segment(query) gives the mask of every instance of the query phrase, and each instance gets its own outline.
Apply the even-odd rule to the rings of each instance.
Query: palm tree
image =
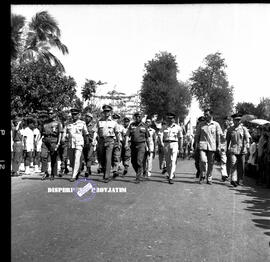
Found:
[[[57,22],[47,11],[39,12],[33,17],[26,30],[26,34],[24,40],[21,36],[21,42],[23,46],[22,50],[14,57],[21,63],[26,63],[30,61],[42,60],[43,62],[58,66],[61,71],[65,71],[63,66],[59,59],[50,52],[50,48],[54,47],[60,50],[64,55],[68,53],[68,48],[60,41],[61,33]],[[15,16],[11,16],[12,22]],[[12,30],[13,32],[13,25]]]
[[[11,17],[11,59],[16,59],[18,55],[20,47],[21,47],[21,39],[22,29],[25,25],[25,17],[24,17],[20,15],[16,15],[12,14]]]

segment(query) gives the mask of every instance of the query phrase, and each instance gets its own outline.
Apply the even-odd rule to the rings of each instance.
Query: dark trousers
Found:
[[[106,138],[100,138],[99,140],[97,149],[98,157],[99,160],[101,165],[102,171],[104,174],[104,178],[106,179],[110,177],[111,164],[112,160],[112,154],[114,143],[114,139],[110,137]]]
[[[112,166],[114,171],[119,171],[117,170],[121,162],[121,155],[122,147],[120,143],[115,142],[113,149],[112,156]]]
[[[121,156],[122,161],[125,168],[129,167],[129,163],[131,156],[131,154],[130,143],[129,146],[125,148],[124,145],[122,145]]]
[[[59,154],[59,156],[61,163],[61,171],[63,171],[67,169],[68,152],[68,142],[61,142],[58,150]]]
[[[200,153],[199,149],[196,149],[194,152],[195,167],[197,171],[196,172],[196,178],[199,178],[200,172]]]
[[[139,178],[142,174],[143,173],[144,161],[146,161],[146,156],[145,158],[146,153],[146,149],[145,142],[137,143],[132,142],[131,145],[131,162],[134,169],[136,173],[136,178]]]
[[[40,164],[40,162],[41,152],[39,152],[35,150],[33,153],[33,161],[34,165],[35,165],[39,166]]]
[[[28,151],[24,151],[24,162],[25,166],[30,166],[30,165],[32,158],[32,151],[26,152]]]
[[[44,142],[42,142],[41,151],[41,172],[47,172],[48,170],[49,153],[49,150]]]
[[[13,146],[13,150],[12,155],[13,153],[12,164],[12,171],[14,172],[18,172],[19,170],[19,168],[23,158],[23,145],[21,141],[17,141],[19,142],[14,142]]]
[[[85,163],[87,168],[87,172],[91,172],[91,166],[92,158],[94,150],[94,146],[92,145],[85,145],[83,149],[83,155]]]
[[[56,176],[57,174],[58,169],[57,162],[58,152],[59,151],[55,150],[57,142],[53,140],[54,141],[48,141],[47,144],[47,148],[49,149],[49,153],[51,160],[51,176]]]

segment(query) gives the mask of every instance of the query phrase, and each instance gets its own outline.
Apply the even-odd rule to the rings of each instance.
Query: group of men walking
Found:
[[[22,127],[20,121],[14,121],[12,129],[13,152],[12,167],[13,174],[17,174],[23,156],[22,151],[26,151],[25,158],[25,173],[29,172],[31,154],[34,159],[41,158],[41,164],[42,180],[47,178],[54,179],[55,175],[61,176],[68,173],[68,159],[72,168],[71,183],[79,177],[84,163],[86,167],[85,177],[91,176],[91,167],[95,152],[99,165],[98,172],[103,174],[105,184],[122,173],[124,177],[128,172],[130,161],[136,173],[135,184],[151,177],[152,161],[157,151],[159,156],[159,166],[169,183],[173,185],[178,155],[183,149],[184,128],[176,123],[176,115],[170,112],[166,114],[166,119],[161,123],[157,123],[148,118],[143,122],[141,112],[136,112],[133,116],[133,121],[126,117],[121,119],[119,115],[112,112],[112,107],[108,105],[103,105],[101,118],[94,123],[92,114],[88,111],[82,121],[79,109],[70,109],[71,120],[66,117],[59,119],[53,110],[47,111],[47,117],[38,128],[31,119],[27,121],[26,126]],[[243,178],[245,154],[248,148],[250,136],[247,129],[240,123],[240,115],[232,115],[234,124],[229,127],[229,118],[224,119],[224,124],[221,128],[219,123],[213,120],[211,109],[206,109],[202,117],[198,119],[194,141],[194,156],[197,172],[196,176],[201,184],[205,179],[208,184],[212,184],[212,174],[215,157],[219,155],[222,179],[225,182],[230,176],[232,185],[236,186],[242,183]],[[59,175],[57,162],[58,158],[62,161]],[[51,175],[48,171],[48,158],[51,162]],[[121,172],[121,162],[125,168]],[[33,139],[33,146],[28,146]]]

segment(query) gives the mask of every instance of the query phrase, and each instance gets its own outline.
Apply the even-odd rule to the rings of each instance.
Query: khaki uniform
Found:
[[[202,180],[206,175],[207,181],[211,182],[212,180],[212,173],[214,162],[214,158],[215,152],[219,149],[220,143],[220,137],[222,133],[221,127],[220,126],[218,122],[212,120],[208,123],[209,122],[205,121],[198,125],[198,127],[196,131],[196,135],[195,139],[200,155],[200,180]]]
[[[72,178],[76,178],[79,172],[81,159],[82,152],[84,144],[84,136],[89,134],[85,123],[85,122],[81,120],[78,120],[75,122],[67,125],[67,132],[69,140],[69,147],[71,150],[72,155],[71,158],[71,165],[73,169],[72,172]]]
[[[127,137],[130,137],[131,141],[131,162],[134,169],[136,173],[136,179],[139,179],[142,174],[143,174],[145,165],[144,161],[146,161],[146,141],[149,137],[149,132],[147,126],[142,122],[138,123],[138,124],[134,122],[132,123],[131,123],[126,134]]]
[[[147,155],[145,163],[145,171],[147,175],[147,176],[151,176],[152,164],[155,151],[156,137],[156,133],[154,129],[150,127],[148,128],[149,134],[149,152],[151,152]]]
[[[183,139],[183,129],[178,124],[174,123],[171,125],[165,125],[161,130],[161,140],[163,141],[164,145],[164,151],[166,164],[166,168],[169,176],[169,179],[173,179],[176,168],[176,164],[178,151],[179,147],[179,139]]]
[[[227,138],[227,143],[228,151],[230,159],[230,168],[231,180],[238,183],[243,180],[244,174],[245,156],[247,153],[247,146],[249,142],[250,135],[246,127],[244,127],[241,123],[239,126],[235,127],[230,127],[227,133],[226,140]]]
[[[109,116],[108,119],[102,118],[97,122],[97,126],[96,127],[98,136],[98,140],[97,151],[99,162],[101,165],[101,170],[104,175],[103,179],[108,179],[110,178],[110,174],[112,158],[112,153],[115,141],[115,137],[117,136],[118,131],[118,127],[116,122]]]

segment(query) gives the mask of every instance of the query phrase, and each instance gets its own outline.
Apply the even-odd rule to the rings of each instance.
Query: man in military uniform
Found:
[[[97,139],[96,141],[97,134],[95,125],[92,120],[93,120],[93,115],[89,112],[88,111],[85,115],[85,121],[89,135],[85,137],[85,142],[83,150],[84,162],[85,160],[86,168],[85,177],[88,177],[90,174],[91,176],[91,165],[93,154],[94,151],[97,144]]]
[[[63,128],[62,129],[62,124],[58,121],[56,121],[56,115],[52,109],[49,109],[48,114],[48,122],[44,124],[41,131],[41,135],[43,136],[43,146],[42,144],[43,149],[49,153],[51,160],[51,179],[52,181],[57,174],[58,165],[57,167],[57,164],[58,148],[60,144]],[[47,176],[48,178],[48,173],[45,166],[45,173],[43,177],[42,176],[43,181]]]
[[[123,176],[124,174],[125,176],[128,172],[129,162],[131,157],[130,140],[128,137],[128,145],[125,147],[126,134],[130,123],[130,119],[127,117],[126,116],[123,120],[123,128],[121,136],[122,136],[122,147],[121,156],[122,162],[124,166]]]
[[[167,171],[166,167],[166,163],[164,151],[164,144],[161,139],[162,131],[163,127],[167,124],[166,123],[164,120],[163,122],[156,125],[157,129],[157,143],[158,147],[159,163],[159,167],[162,171],[162,174],[165,174]]]
[[[60,168],[60,172],[59,176],[61,177],[63,174],[67,174],[69,173],[68,164],[68,147],[69,143],[67,131],[67,126],[69,123],[70,119],[68,114],[63,113],[60,118],[63,126],[63,130],[59,148],[59,156],[61,163]]]
[[[115,141],[118,144],[120,140],[119,135],[117,123],[113,120],[112,121],[111,115],[112,107],[108,105],[105,105],[102,107],[103,111],[103,115],[101,119],[97,122],[97,127],[96,127],[98,134],[98,144],[97,149],[98,157],[101,167],[101,171],[104,175],[103,176],[104,182],[107,183],[111,180],[110,175],[112,159],[112,153]]]
[[[194,139],[193,145],[194,153],[195,167],[197,171],[196,172],[196,178],[200,178],[200,152],[198,147],[196,147],[196,144]],[[196,130],[198,129],[200,124],[204,121],[205,121],[204,116],[200,116],[197,121],[196,126]]]
[[[124,128],[123,127],[120,123],[120,115],[119,115],[115,113],[112,115],[112,119],[117,122],[117,128],[119,136],[119,142],[115,137],[114,147],[113,145],[112,159],[113,177],[114,178],[118,176],[119,174],[121,160],[122,142],[122,133]]]
[[[161,136],[162,146],[164,147],[164,151],[166,163],[166,166],[168,174],[168,179],[170,184],[173,184],[173,178],[175,175],[176,165],[178,150],[181,151],[183,150],[183,130],[179,125],[175,123],[175,117],[177,116],[173,113],[168,113],[167,116],[167,125],[164,126],[161,131]]]
[[[84,137],[88,135],[88,131],[85,122],[79,119],[80,117],[80,110],[79,110],[75,108],[70,110],[72,117],[72,123],[68,124],[67,127],[67,131],[69,139],[69,145],[71,152],[72,158],[71,156],[72,176],[69,182],[73,182],[78,178],[80,170],[81,162],[81,158],[84,145]]]
[[[200,156],[200,176],[199,183],[202,183],[206,176],[207,180],[207,184],[212,185],[212,171],[213,169],[215,152],[220,152],[220,136],[222,132],[219,123],[213,120],[212,112],[211,109],[204,109],[204,116],[205,120],[198,126],[196,130],[195,141],[195,148],[199,150]]]
[[[152,122],[151,118],[147,118],[146,120],[146,124],[149,132],[149,153],[147,154],[146,155],[145,167],[145,171],[144,176],[150,177],[151,176],[152,166],[152,162],[155,157],[156,147],[157,140],[155,128],[152,128]]]
[[[245,159],[247,152],[247,148],[249,147],[249,143],[250,135],[246,127],[242,126],[241,119],[242,115],[237,113],[232,115],[234,125],[228,129],[226,138],[227,142],[227,150],[229,154],[230,164],[231,184],[235,187],[238,185],[243,185]]]
[[[227,134],[228,129],[230,126],[230,117],[226,116],[228,117],[224,117],[223,122],[221,126],[222,134],[221,132],[220,143],[220,154],[221,162],[220,160],[221,174],[221,179],[224,183],[227,179],[228,180],[229,171],[229,167],[228,163],[229,163],[227,156],[226,136]]]
[[[131,139],[131,162],[134,169],[136,173],[136,178],[135,183],[140,183],[140,178],[143,173],[144,162],[146,159],[145,154],[148,154],[150,146],[149,143],[149,132],[147,127],[145,123],[142,122],[141,114],[137,111],[134,115],[135,121],[131,123],[126,134],[125,148],[129,146],[128,141],[129,136]]]

